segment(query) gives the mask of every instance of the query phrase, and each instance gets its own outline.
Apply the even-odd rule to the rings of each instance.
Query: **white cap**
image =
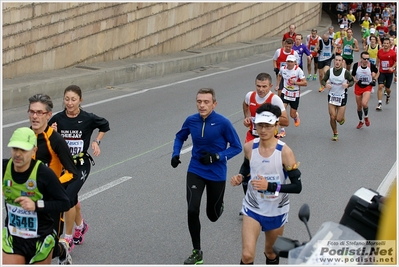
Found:
[[[294,61],[294,63],[297,59],[296,56],[292,55],[288,55],[288,56],[286,60],[287,61]]]
[[[278,118],[272,113],[268,111],[265,111],[259,114],[257,112],[255,119],[255,124],[261,123],[274,124],[275,124],[277,120],[278,122]]]
[[[342,24],[340,25],[340,29],[344,29],[346,27],[344,26],[346,25]]]
[[[370,34],[375,34],[376,31],[375,28],[371,28],[370,30]]]

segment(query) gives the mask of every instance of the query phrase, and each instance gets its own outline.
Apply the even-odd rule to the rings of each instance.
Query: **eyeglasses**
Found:
[[[40,111],[42,110],[37,111],[31,110],[30,109],[26,112],[30,115],[28,116],[32,116],[36,114],[39,118],[40,117],[48,113],[49,112]]]
[[[362,57],[363,60],[369,60],[369,58],[364,58]]]
[[[268,124],[258,123],[260,124],[256,124],[256,126],[258,129],[267,128],[265,129],[269,130],[275,127],[275,124]]]

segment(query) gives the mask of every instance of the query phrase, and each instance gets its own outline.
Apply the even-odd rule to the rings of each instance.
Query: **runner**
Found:
[[[294,119],[294,123],[297,128],[300,124],[300,120],[299,115],[297,111],[299,106],[300,90],[300,86],[307,86],[306,78],[301,68],[296,65],[296,57],[292,55],[289,55],[286,61],[288,65],[281,67],[278,77],[277,83],[279,84],[282,78],[283,80],[284,87],[282,91],[281,97],[283,101],[285,109],[287,109],[287,106],[290,105],[290,116]]]
[[[269,74],[265,73],[261,73],[257,75],[255,82],[256,87],[256,91],[251,91],[246,94],[243,104],[244,121],[243,122],[244,126],[249,128],[246,135],[245,143],[250,141],[258,137],[256,126],[254,122],[256,113],[256,109],[265,103],[270,103],[279,107],[281,111],[281,115],[279,118],[279,124],[285,127],[289,126],[289,121],[285,107],[283,102],[281,98],[271,92],[272,84],[272,78]],[[243,189],[245,194],[247,190],[247,183],[249,179],[249,176],[247,176],[242,183]],[[278,135],[278,129],[275,134]]]
[[[343,68],[343,59],[341,55],[336,55],[334,61],[334,68],[328,70],[321,81],[323,86],[329,90],[328,97],[328,107],[330,118],[330,125],[332,129],[333,133],[332,141],[338,141],[338,137],[337,122],[341,125],[343,125],[345,121],[345,112],[348,95],[347,94],[347,89],[354,84],[354,80],[352,76],[349,71]],[[329,80],[329,83],[326,82]]]
[[[94,165],[94,161],[88,151],[90,144],[93,151],[93,156],[99,156],[101,152],[100,147],[100,143],[106,132],[110,130],[108,121],[107,120],[92,113],[89,113],[80,108],[82,100],[82,92],[79,86],[71,85],[64,90],[64,102],[65,110],[54,115],[48,123],[56,131],[64,138],[73,157],[76,167],[81,177],[78,181],[68,186],[67,190],[74,193],[70,196],[72,203],[72,207],[69,211],[65,213],[65,239],[68,243],[71,251],[75,245],[81,245],[84,241],[84,236],[90,227],[83,219],[81,213],[81,205],[78,201],[78,193],[88,177],[91,169],[91,165]],[[100,129],[95,139],[91,140],[92,133],[96,129]]]
[[[353,30],[349,28],[347,31],[347,36],[343,38],[342,47],[343,45],[342,55],[344,62],[344,66],[342,66],[348,70],[352,69],[351,68],[351,66],[353,62],[353,52],[359,52],[359,47],[357,39],[353,37]]]
[[[259,137],[249,142],[244,145],[244,154],[247,159],[247,163],[242,166],[239,174],[232,177],[229,183],[233,186],[238,186],[249,173],[251,175],[248,190],[243,200],[242,213],[243,211],[242,236],[242,255],[240,264],[253,264],[255,257],[257,240],[261,231],[265,232],[265,245],[264,254],[266,258],[266,264],[279,264],[279,257],[273,252],[273,245],[278,236],[283,234],[284,226],[288,221],[288,213],[290,207],[288,193],[300,193],[302,189],[301,178],[301,173],[298,168],[299,164],[296,159],[292,150],[283,142],[274,137],[274,132],[277,128],[280,109],[270,103],[266,103],[257,109],[255,122],[259,132]]]
[[[314,71],[313,80],[316,80],[317,78],[318,53],[315,50],[316,47],[321,37],[317,35],[317,29],[311,29],[311,34],[307,35],[306,42],[306,44],[308,48],[311,53],[311,58],[309,59],[308,57],[307,66],[308,75],[307,79],[308,81],[312,79],[312,59],[314,62]],[[332,26],[332,30],[334,29]]]
[[[307,55],[307,59],[308,61],[311,60],[311,54],[308,48],[305,44],[302,43],[302,38],[303,40],[302,34],[297,34],[295,38],[295,42],[292,49],[296,51],[297,52],[299,57],[299,61],[297,61],[298,66],[303,70],[303,54]]]
[[[275,53],[274,52],[273,61],[274,71],[276,74],[276,79],[277,77],[281,67],[286,65],[286,59],[288,55],[295,55],[297,59],[299,59],[299,55],[296,51],[292,49],[294,41],[290,38],[289,38],[285,40],[283,48],[277,49]],[[278,96],[281,97],[281,91],[283,88],[283,82],[282,79],[279,85],[274,89],[278,92]],[[279,137],[282,138],[286,135],[284,127],[282,127],[279,134]]]
[[[78,181],[79,175],[70,153],[68,147],[62,137],[46,124],[52,115],[53,103],[50,97],[44,94],[37,94],[29,98],[29,106],[28,111],[31,127],[37,137],[37,144],[38,148],[35,154],[35,158],[41,161],[52,169],[66,189],[69,198],[71,199],[72,193],[70,190],[69,185],[77,181]],[[64,265],[72,264],[72,259],[69,253],[71,249],[65,240],[59,238],[63,231],[64,225],[63,213],[51,213],[52,216],[55,223],[55,229],[57,232],[57,236],[56,243],[53,254],[53,257],[59,257],[59,264]]]
[[[52,170],[33,158],[37,149],[37,140],[34,132],[29,127],[23,127],[15,130],[8,144],[11,149],[11,159],[3,159],[2,184],[2,190],[4,198],[5,210],[5,224],[2,235],[2,264],[51,264],[53,249],[56,244],[57,234],[54,228],[54,222],[49,212],[58,213],[68,210],[70,206],[70,202],[65,190]]]
[[[318,65],[319,73],[319,77],[320,85],[319,92],[323,92],[324,91],[324,87],[325,83],[323,86],[322,80],[325,75],[328,71],[330,69],[331,61],[333,58],[333,53],[334,47],[331,40],[329,40],[328,35],[326,32],[319,41],[315,49],[315,51],[319,53]]]
[[[295,31],[296,27],[294,24],[291,24],[289,27],[289,31],[284,34],[283,36],[282,43],[282,47],[284,47],[285,43],[286,40],[290,38],[290,39],[295,40],[296,35]]]
[[[370,126],[370,121],[368,117],[368,103],[371,94],[372,88],[376,83],[376,78],[378,78],[378,70],[375,65],[371,63],[369,59],[370,57],[368,52],[363,51],[360,56],[360,62],[355,63],[352,71],[352,75],[356,84],[355,83],[354,90],[357,107],[357,113],[359,118],[359,122],[356,128],[359,129],[365,124],[367,127]],[[364,122],[363,121],[362,116],[364,111]]]
[[[390,100],[390,96],[391,90],[390,88],[394,77],[394,73],[396,69],[397,61],[397,54],[394,50],[390,49],[390,41],[387,37],[383,41],[383,48],[378,51],[377,56],[377,65],[380,73],[378,79],[378,90],[377,94],[378,100],[378,104],[376,108],[377,112],[382,110],[382,97],[384,86],[387,94],[386,97],[386,104],[389,104]]]
[[[188,226],[191,237],[193,247],[192,254],[184,262],[184,264],[203,264],[203,253],[201,249],[201,225],[199,220],[201,199],[205,186],[207,191],[207,202],[206,213],[210,221],[215,222],[219,219],[223,212],[224,206],[223,200],[225,189],[227,170],[227,161],[241,152],[242,148],[238,135],[231,122],[225,117],[215,112],[214,110],[217,104],[214,90],[210,88],[201,88],[196,95],[196,102],[198,113],[188,116],[180,129],[176,134],[174,142],[171,164],[174,169],[181,163],[180,158],[180,154],[183,144],[191,133],[193,146],[191,159],[187,173],[186,187],[187,191],[186,196],[188,207]]]

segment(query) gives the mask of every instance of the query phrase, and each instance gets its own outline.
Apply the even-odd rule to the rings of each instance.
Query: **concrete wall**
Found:
[[[162,55],[176,52],[258,39],[271,36],[280,35],[288,30],[289,24],[296,23],[298,31],[318,25],[321,17],[321,3],[276,3],[242,3],[236,2],[211,3],[179,3],[175,2],[163,3],[121,3],[115,2],[81,3],[77,2],[39,3],[2,3],[3,13],[3,78],[12,78],[27,74],[65,68],[77,65],[131,58]]]

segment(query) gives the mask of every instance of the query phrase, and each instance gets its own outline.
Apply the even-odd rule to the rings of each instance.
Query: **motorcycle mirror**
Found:
[[[307,223],[310,217],[310,210],[309,205],[305,203],[305,204],[302,205],[298,213],[298,216],[301,221],[305,224],[307,231],[309,235],[310,239],[312,239],[312,235],[311,234]]]
[[[308,203],[307,205],[306,203],[302,205],[298,213],[298,216],[300,220],[306,224],[309,220],[310,214],[310,209],[308,205]]]

